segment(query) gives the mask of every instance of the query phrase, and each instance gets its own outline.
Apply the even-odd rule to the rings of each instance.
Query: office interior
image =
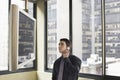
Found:
[[[71,52],[82,60],[82,63],[81,68],[78,75],[79,76],[78,80],[120,80],[120,68],[119,70],[120,64],[120,30],[119,32],[120,24],[120,0],[4,0],[3,3],[0,3],[1,16],[0,19],[0,26],[1,30],[0,33],[1,37],[0,41],[1,45],[0,48],[1,53],[0,54],[0,80],[52,80],[52,71],[54,62],[60,55],[58,49],[58,43],[60,38],[69,38],[72,43],[72,48]],[[11,25],[11,12],[10,14],[12,4],[16,4],[19,8],[23,10],[31,16],[36,20],[34,28],[34,38],[33,40],[35,41],[34,46],[35,59],[30,62],[26,63],[28,64],[23,64],[22,67],[17,67],[18,65],[26,60],[31,58],[32,54],[25,56],[21,54],[17,56],[13,55],[12,59],[9,51],[14,50],[19,52],[18,48],[13,47],[15,46],[14,42],[13,42],[13,46],[11,49],[10,45],[11,46],[9,42],[10,41],[15,38],[17,39],[16,37],[12,38],[9,38],[13,35],[10,35]],[[13,65],[12,63],[10,59],[14,60],[13,61]],[[20,63],[16,61],[21,61]],[[29,48],[26,49],[29,51]],[[19,33],[15,34],[18,35]],[[29,29],[28,32],[30,32]],[[21,37],[18,40],[19,41],[21,40],[19,40]],[[14,35],[14,30],[13,33]],[[12,69],[13,66],[13,71]]]

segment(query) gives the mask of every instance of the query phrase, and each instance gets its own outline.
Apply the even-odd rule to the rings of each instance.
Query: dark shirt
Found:
[[[71,55],[67,58],[63,58],[64,62],[64,67],[63,76],[62,80],[78,80],[78,74],[80,70],[81,66],[81,60],[77,57],[73,55]],[[55,62],[53,67],[52,80],[58,80],[59,71],[60,65],[60,64],[62,57],[58,58]]]

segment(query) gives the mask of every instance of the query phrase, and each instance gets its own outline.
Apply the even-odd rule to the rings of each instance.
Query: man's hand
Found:
[[[63,58],[65,58],[69,57],[70,52],[67,48],[63,54]]]

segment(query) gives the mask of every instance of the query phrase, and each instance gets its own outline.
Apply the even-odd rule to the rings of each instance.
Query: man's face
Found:
[[[60,41],[59,45],[58,49],[59,47],[59,52],[62,53],[64,53],[67,48],[66,43],[64,41]]]

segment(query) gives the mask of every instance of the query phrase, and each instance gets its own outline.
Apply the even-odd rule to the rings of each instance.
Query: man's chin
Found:
[[[62,53],[62,51],[59,51],[59,53]]]
[[[58,52],[62,54],[62,51],[60,51]]]

